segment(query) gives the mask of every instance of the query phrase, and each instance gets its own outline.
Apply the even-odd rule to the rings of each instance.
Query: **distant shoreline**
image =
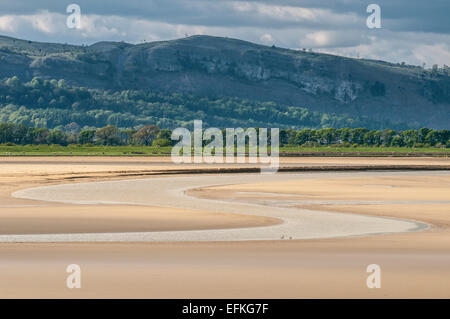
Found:
[[[102,156],[109,157],[170,157],[171,153],[172,147],[136,146],[58,146],[41,145],[31,146],[23,146],[19,145],[11,146],[6,146],[0,145],[0,158],[16,156],[21,157],[33,157],[37,156],[60,157],[82,156],[87,157],[91,156],[96,157]],[[312,147],[304,148],[280,147],[279,154],[280,157],[450,157],[450,150],[441,148],[425,148],[422,150],[416,148],[400,147],[358,147],[354,148],[334,147]]]
[[[450,157],[450,153],[371,153],[351,152],[347,153],[335,152],[325,152],[321,153],[290,153],[286,154],[280,153],[279,157],[340,157],[344,158],[349,157],[388,157],[395,157],[399,158],[403,157],[407,158],[416,157]],[[125,154],[121,155],[117,154],[47,154],[38,153],[32,154],[25,154],[15,153],[8,155],[0,154],[0,158],[23,157],[117,157],[121,158],[132,157],[139,157],[143,158],[152,157],[166,157],[171,155],[164,153],[158,154]]]

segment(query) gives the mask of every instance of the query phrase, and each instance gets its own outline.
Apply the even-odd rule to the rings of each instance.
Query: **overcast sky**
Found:
[[[248,1],[234,0],[49,0],[0,0],[0,34],[37,41],[89,44],[104,40],[123,41],[134,43],[173,39],[198,34],[233,37],[258,43],[296,49],[303,48],[353,57],[372,58],[419,65],[445,64],[450,65],[450,0],[371,0],[367,1],[347,0],[252,0]],[[81,8],[82,17],[80,29],[69,29],[66,25],[67,16],[66,9],[70,3],[77,3]],[[381,8],[381,29],[369,29],[366,25],[367,14],[366,9],[369,3],[377,3]]]

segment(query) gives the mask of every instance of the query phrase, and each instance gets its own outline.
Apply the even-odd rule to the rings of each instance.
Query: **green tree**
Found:
[[[0,143],[8,143],[8,142],[12,143],[14,142],[14,138],[15,124],[11,123],[0,123]]]
[[[418,142],[421,143],[425,143],[425,140],[427,135],[431,130],[428,128],[422,128],[418,130]]]
[[[148,146],[152,144],[152,142],[157,136],[160,130],[158,126],[154,125],[146,125],[136,132],[133,136],[134,142],[135,140],[137,144],[142,144]]]
[[[439,144],[440,139],[440,135],[438,131],[429,131],[425,138],[425,142],[430,145],[433,146],[435,146],[438,142]]]
[[[46,139],[46,140],[48,144],[52,144],[67,145],[67,138],[66,134],[62,131],[58,129],[54,129],[47,134]]]
[[[95,134],[97,143],[104,145],[116,145],[120,144],[119,134],[119,130],[115,126],[109,125],[108,126],[98,129]]]
[[[404,142],[402,138],[399,136],[395,136],[392,140],[391,145],[394,146],[400,147],[404,146]]]
[[[136,130],[134,129],[121,129],[119,135],[120,133],[120,138],[123,142],[125,144],[129,145],[133,143],[133,136],[136,132]]]
[[[376,140],[376,134],[375,136],[376,131],[372,131],[372,130],[364,134],[363,139],[364,145],[371,146],[376,145],[377,141]]]
[[[402,137],[405,145],[409,147],[411,147],[418,143],[418,131],[414,130],[407,130],[402,132]]]
[[[335,128],[324,128],[326,129],[321,129],[317,131],[317,136],[318,136],[320,140],[319,142],[322,144],[328,145],[333,144],[337,142],[337,132]]]
[[[95,137],[96,131],[92,129],[87,129],[81,131],[78,136],[78,141],[81,145],[82,144],[94,143],[94,139]]]
[[[397,135],[396,131],[390,129],[386,129],[381,132],[380,140],[381,139],[380,143],[386,146],[391,146],[393,138]]]
[[[41,89],[42,87],[43,82],[42,81],[39,77],[35,77],[31,80],[30,84],[32,88],[37,89]]]
[[[361,145],[364,144],[364,136],[368,131],[368,129],[364,128],[356,128],[351,130],[351,142],[355,144]]]
[[[40,128],[30,127],[29,129],[28,127],[27,135],[25,143],[28,144],[43,144],[47,142],[47,137],[49,130],[46,128]]]
[[[161,129],[158,134],[157,137],[159,139],[165,139],[171,141],[171,136],[172,132],[168,129]]]
[[[155,139],[154,141],[153,139],[152,146],[157,146],[162,147],[171,146],[171,141],[166,139]]]
[[[13,76],[13,77],[6,80],[6,85],[10,86],[11,87],[17,88],[21,85],[21,81],[20,80],[17,76]]]
[[[338,130],[338,133],[340,137],[341,142],[345,143],[350,142],[351,134],[351,130],[348,128],[343,128]]]
[[[294,144],[297,145],[302,145],[308,142],[312,142],[313,136],[315,135],[313,130],[307,129],[299,131],[295,136],[295,139]]]

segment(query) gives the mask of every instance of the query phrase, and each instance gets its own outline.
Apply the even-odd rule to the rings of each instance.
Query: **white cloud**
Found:
[[[15,16],[0,16],[0,31],[11,33],[15,33],[17,31],[16,26],[16,21],[14,17]]]
[[[231,8],[238,13],[245,14],[253,19],[257,18],[261,20],[277,21],[285,24],[289,22],[298,24],[298,26],[305,25],[321,25],[322,27],[326,25],[334,25],[340,27],[348,25],[358,25],[364,20],[355,13],[335,13],[327,9],[309,8],[290,6],[284,6],[252,2],[233,2],[229,4]]]
[[[306,36],[300,41],[300,45],[303,46],[317,48],[349,47],[356,46],[361,44],[370,42],[369,35],[364,32],[367,31],[363,29],[361,30],[345,30],[344,32],[340,31],[332,30],[328,30],[314,31],[306,34]]]
[[[429,67],[433,64],[437,64],[441,66],[444,64],[450,65],[450,35],[442,35],[414,32],[390,32],[386,30],[378,35],[365,35],[364,38],[366,42],[352,46],[344,47],[326,48],[319,51],[323,52],[337,54],[352,57],[360,57],[372,59],[383,60],[395,63],[404,62],[408,64],[421,65],[424,63]]]
[[[53,34],[57,33],[61,31],[61,24],[64,23],[65,24],[66,19],[65,15],[56,13],[52,13],[48,11],[41,11],[31,15],[6,15],[0,16],[0,31],[14,34],[21,33],[25,33],[29,31],[46,34]]]
[[[66,25],[67,14],[47,11],[41,11],[30,14],[8,14],[0,15],[0,32],[10,36],[40,41],[84,44],[91,44],[98,41],[124,41],[134,43],[173,39],[191,35],[203,34],[232,37],[268,45],[274,44],[279,47],[298,48],[311,48],[325,52],[347,56],[380,59],[395,62],[404,61],[411,64],[450,64],[450,34],[410,32],[394,32],[386,29],[370,30],[365,26],[365,19],[353,13],[335,13],[327,9],[305,8],[250,2],[225,2],[221,5],[229,9],[239,21],[247,19],[249,23],[227,24],[210,24],[176,23],[127,15],[114,15],[84,14],[82,9],[82,29],[69,29]]]
[[[63,19],[65,19],[64,15],[51,13],[47,11],[43,11],[39,13],[32,16],[21,16],[22,19],[28,20],[29,24],[30,22],[36,30],[45,33],[49,33],[49,34],[57,32],[59,23]]]
[[[265,33],[267,34],[263,34],[260,38],[260,41],[265,44],[269,45],[274,43],[274,39],[271,34]]]
[[[315,32],[307,34],[306,39],[306,44],[313,44],[311,45],[315,47],[317,46],[322,47],[329,46],[331,43],[331,33],[328,31],[317,31],[319,32]]]
[[[441,66],[446,65],[450,65],[450,42],[445,43],[441,43],[432,45],[420,45],[413,50],[413,55],[417,61],[424,61],[422,62],[431,61],[428,65],[429,67],[433,64],[437,64]]]

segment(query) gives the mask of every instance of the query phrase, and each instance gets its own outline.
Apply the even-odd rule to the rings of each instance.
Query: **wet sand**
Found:
[[[246,202],[225,201],[221,197],[222,191],[218,191],[218,196],[214,199],[206,199],[186,195],[191,189],[208,188],[212,185],[233,185],[225,188],[237,185],[251,185],[255,183],[267,185],[286,185],[309,183],[331,177],[349,178],[355,175],[372,176],[382,174],[373,172],[361,173],[317,173],[301,174],[297,173],[259,174],[238,174],[183,176],[157,177],[135,180],[109,181],[48,186],[26,189],[13,193],[13,197],[63,203],[78,204],[103,204],[168,206],[176,208],[188,209],[194,212],[199,210],[204,211],[250,215],[257,217],[276,218],[282,221],[281,224],[262,227],[243,227],[236,229],[191,230],[140,232],[102,233],[55,235],[0,235],[0,242],[55,242],[96,241],[133,242],[216,241],[276,240],[285,237],[291,239],[302,239],[356,236],[371,234],[380,234],[422,230],[428,226],[422,223],[379,217],[367,217],[362,215],[313,211],[297,208],[285,208],[256,203]],[[261,194],[262,199],[266,196]]]
[[[168,298],[246,298],[318,298],[397,298],[420,297],[450,298],[450,267],[449,204],[440,202],[448,200],[434,194],[444,194],[449,184],[425,172],[421,179],[426,181],[416,190],[419,179],[403,182],[402,188],[409,188],[399,197],[391,196],[389,192],[372,195],[374,190],[388,189],[385,179],[379,187],[361,187],[358,180],[348,181],[328,187],[330,180],[316,186],[316,191],[325,190],[325,194],[314,193],[304,207],[353,213],[411,219],[431,224],[431,229],[421,232],[332,239],[205,243],[30,243],[0,244],[0,296],[8,298],[19,297],[59,297],[63,298],[78,297],[97,298],[101,297]],[[110,162],[99,165],[97,161],[112,160],[97,158],[92,161],[84,159],[66,166],[51,161],[38,168],[31,164],[0,164],[0,214],[7,209],[24,209],[23,213],[32,214],[39,220],[41,207],[19,208],[24,205],[44,205],[55,209],[46,213],[51,218],[60,211],[58,207],[80,206],[12,198],[10,194],[15,190],[45,185],[114,179],[121,178],[119,170],[151,170],[146,164],[133,164],[123,159],[116,159],[118,167],[112,168]],[[273,188],[241,190],[238,184],[236,189],[227,190],[221,198],[233,201],[247,199],[258,201],[264,191],[273,193],[264,197],[285,201],[287,196]],[[78,263],[82,268],[82,289],[70,291],[65,284],[67,276],[65,269],[69,263]],[[380,264],[382,271],[382,289],[368,289],[365,284],[367,276],[366,267],[372,263]],[[297,165],[335,165],[324,163],[330,158],[297,159]],[[391,201],[375,204],[335,203],[341,197],[358,201]],[[433,165],[448,164],[448,159],[413,159]],[[422,202],[407,204],[391,203],[397,199]],[[366,193],[353,194],[357,188],[365,189]],[[212,190],[201,190],[208,193],[200,196],[212,196]],[[335,198],[332,191],[337,189],[342,192]],[[355,159],[373,164],[372,159]],[[290,205],[299,205],[296,197]],[[295,187],[302,191],[303,184]],[[162,221],[152,224],[162,226]],[[373,180],[366,185],[375,185]],[[348,159],[337,159],[343,163]],[[325,208],[323,201],[329,202]],[[314,199],[320,203],[311,203]],[[425,197],[417,196],[424,193]]]
[[[171,231],[257,227],[274,225],[282,222],[276,218],[208,212],[196,211],[182,209],[159,207],[120,205],[113,206],[107,205],[63,205],[65,206],[35,207],[15,207],[3,208],[1,214],[0,234],[4,235],[25,234],[54,234],[138,232]]]

